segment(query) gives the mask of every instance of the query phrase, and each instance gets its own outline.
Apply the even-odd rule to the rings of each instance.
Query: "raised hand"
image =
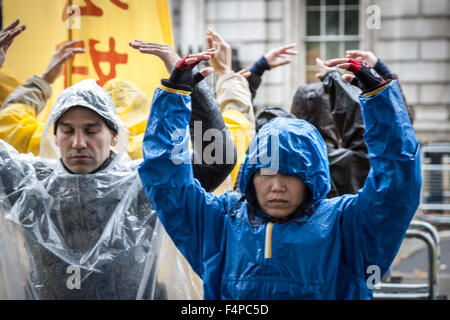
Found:
[[[133,48],[139,50],[141,53],[152,54],[160,58],[164,62],[167,72],[170,73],[175,66],[177,62],[181,59],[180,57],[169,44],[163,44],[152,42],[139,40],[137,39],[128,44]]]
[[[316,66],[320,68],[320,72],[316,74],[316,78],[321,79],[325,73],[331,70],[335,70],[335,68],[332,68],[325,65],[324,61],[317,57],[316,60]]]
[[[85,49],[81,48],[75,48],[72,46],[80,42],[77,40],[72,40],[74,41],[69,41],[65,43],[58,49],[55,52],[52,56],[48,65],[41,77],[50,84],[52,84],[60,73],[65,62],[71,58],[76,54],[85,53]]]
[[[357,86],[364,91],[369,91],[381,86],[386,82],[377,72],[364,61],[350,58],[341,58],[337,59],[334,59],[324,62],[324,65],[328,67],[336,67],[347,70],[351,72],[355,75],[358,81],[355,81],[356,79],[353,79],[352,84]]]
[[[215,49],[215,55],[210,59],[210,64],[219,77],[220,76],[232,71],[232,50],[229,44],[225,42],[225,40],[217,33],[212,30],[213,29],[208,28],[207,32],[206,30],[208,49]]]
[[[26,29],[25,25],[18,26],[21,20],[17,19],[16,19],[8,26],[1,31],[0,32],[0,67],[2,67],[6,57],[6,53],[8,49],[12,43],[15,38]]]

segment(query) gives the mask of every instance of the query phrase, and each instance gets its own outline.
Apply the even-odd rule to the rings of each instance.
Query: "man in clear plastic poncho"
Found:
[[[144,192],[136,169],[141,160],[131,161],[126,152],[128,137],[126,128],[116,114],[114,104],[109,94],[92,80],[84,80],[64,90],[53,107],[43,131],[39,157],[28,154],[21,154],[4,141],[0,141],[0,294],[7,298],[60,299],[136,299],[191,298],[193,293],[180,290],[179,285],[185,271],[176,256],[164,253],[165,261],[158,261],[161,252],[164,233]],[[215,175],[208,174],[207,166],[199,164],[203,169],[199,171],[199,176],[211,186],[217,186],[233,167],[228,165],[221,168],[211,167]],[[158,262],[165,266],[172,265],[172,273],[167,277],[167,270],[158,270]],[[159,273],[166,273],[163,280]],[[224,144],[233,143],[225,139]]]

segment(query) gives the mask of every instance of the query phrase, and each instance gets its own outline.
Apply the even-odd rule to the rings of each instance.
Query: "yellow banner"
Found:
[[[150,100],[161,78],[167,76],[164,65],[160,59],[154,56],[140,53],[136,50],[129,47],[128,43],[136,39],[161,43],[173,44],[170,16],[167,0],[3,0],[3,24],[7,25],[16,18],[20,18],[21,22],[27,25],[27,30],[16,39],[8,52],[5,67],[17,75],[22,83],[33,74],[42,75],[54,51],[64,42],[70,40],[80,40],[79,46],[86,50],[86,54],[78,54],[66,64],[61,75],[52,86],[53,94],[46,107],[38,117],[38,121],[45,121],[52,106],[58,95],[65,87],[87,78],[95,78],[100,86],[111,79],[116,78],[130,81],[146,93]]]

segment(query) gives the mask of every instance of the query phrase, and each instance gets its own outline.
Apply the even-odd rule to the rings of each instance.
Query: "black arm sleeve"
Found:
[[[251,94],[252,104],[253,102],[257,91],[262,81],[262,77],[256,74],[252,73],[247,79],[249,85],[249,89]]]
[[[204,189],[210,192],[217,188],[232,171],[237,161],[237,154],[234,143],[222,117],[220,107],[208,85],[204,81],[200,81],[194,88],[191,95],[192,101],[192,113],[190,123],[191,140],[193,147],[193,169],[194,177],[199,180]],[[209,163],[209,158],[204,156],[205,148],[212,143],[217,144],[221,144],[221,150],[214,150],[222,153],[221,155],[215,154],[211,154],[216,161]],[[221,139],[210,141],[203,141],[203,134],[209,129],[217,129],[220,133]]]
[[[344,194],[356,194],[359,189],[363,186],[370,168],[370,164],[366,145],[363,139],[364,129],[364,123],[362,117],[358,97],[351,86],[343,81],[339,72],[335,71],[329,71],[322,78],[323,85],[325,90],[329,96],[330,101],[331,113],[334,119],[340,138],[340,143],[339,147],[328,151],[330,170],[333,182],[333,189],[329,196],[336,196]]]
[[[21,156],[14,148],[3,141],[0,141],[0,211],[6,212],[10,210],[21,196],[23,192],[28,192],[31,194],[36,181],[35,171],[31,163],[22,159]],[[31,196],[30,199],[34,199]]]

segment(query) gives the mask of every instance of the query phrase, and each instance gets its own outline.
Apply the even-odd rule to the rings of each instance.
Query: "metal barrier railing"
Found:
[[[429,299],[433,300],[436,299],[439,293],[439,278],[438,269],[440,257],[440,244],[439,235],[436,229],[430,224],[426,222],[414,220],[411,223],[406,233],[405,239],[408,238],[418,238],[425,242],[428,249],[428,282],[419,284],[391,283],[381,282],[374,290],[374,299]]]
[[[428,250],[428,283],[414,284],[382,282],[374,289],[374,299],[434,299],[438,298],[439,292],[439,275],[438,271],[440,258],[440,241],[438,231],[434,226],[441,227],[446,226],[450,226],[450,142],[443,143],[433,143],[421,147],[421,160],[422,182],[421,199],[418,211],[416,215],[417,220],[412,221],[407,231],[405,238],[416,238],[424,241]]]
[[[419,208],[420,210],[416,216],[421,219],[439,226],[450,226],[450,143],[434,143],[426,145],[421,148],[422,172],[422,182],[421,200]]]

